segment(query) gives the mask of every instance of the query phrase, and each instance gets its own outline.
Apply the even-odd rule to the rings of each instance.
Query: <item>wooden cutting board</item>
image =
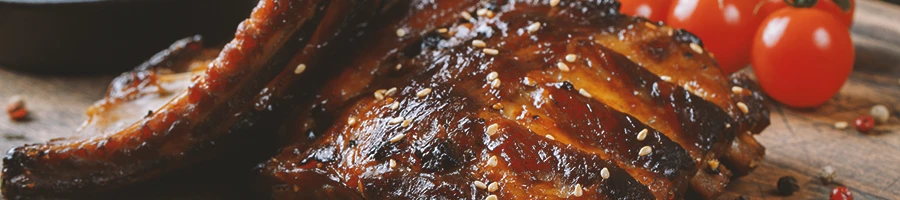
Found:
[[[851,189],[857,199],[900,199],[900,6],[878,1],[860,0],[857,4],[855,23],[852,30],[857,55],[854,72],[839,94],[826,104],[816,109],[804,110],[793,109],[774,103],[770,105],[772,125],[756,138],[767,148],[766,159],[759,168],[749,175],[735,180],[728,186],[728,192],[720,199],[733,199],[740,195],[746,195],[754,199],[827,199],[832,188],[838,185],[844,185]],[[102,96],[114,75],[74,76],[51,76],[22,73],[0,69],[0,101],[14,95],[24,96],[31,111],[30,120],[25,122],[12,122],[0,116],[0,149],[7,149],[21,144],[43,142],[50,139],[69,135],[85,118],[84,109]],[[871,133],[861,134],[850,128],[841,131],[832,127],[838,121],[852,122],[857,116],[868,113],[874,104],[885,104],[893,113],[888,123],[878,125]],[[776,180],[782,176],[795,176],[801,187],[800,191],[789,197],[776,194]],[[832,166],[838,173],[837,184],[825,185],[818,180],[818,174],[823,166]],[[189,193],[203,189],[182,189]],[[226,195],[212,198],[226,198]]]

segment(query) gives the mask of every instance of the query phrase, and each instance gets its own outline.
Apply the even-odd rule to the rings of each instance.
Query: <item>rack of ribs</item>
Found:
[[[279,199],[492,199],[679,199],[685,196],[714,199],[733,176],[745,175],[760,163],[765,149],[752,137],[768,126],[768,113],[758,89],[745,75],[724,76],[711,53],[705,52],[699,39],[686,31],[619,14],[615,0],[564,0],[560,2],[513,0],[457,0],[343,1],[263,0],[216,59],[204,71],[193,67],[176,67],[182,76],[168,74],[172,67],[141,67],[116,79],[106,100],[96,105],[82,132],[90,132],[88,137],[13,148],[4,160],[3,195],[14,199],[41,196],[78,196],[113,190],[216,158],[227,157],[229,151],[247,146],[240,142],[249,138],[277,138],[280,152],[255,155],[266,160],[253,169],[260,183],[256,191],[266,198]],[[111,120],[117,123],[93,123],[94,116],[106,116],[114,106],[146,103],[134,100],[147,96],[169,99],[145,116]],[[158,57],[185,55],[194,61],[206,54],[195,49],[186,51],[196,40],[186,39]],[[179,80],[184,91],[162,94],[161,80]],[[122,91],[145,91],[144,87],[158,88],[147,94]]]

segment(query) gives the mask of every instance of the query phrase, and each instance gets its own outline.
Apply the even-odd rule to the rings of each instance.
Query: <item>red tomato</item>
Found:
[[[775,12],[763,21],[753,40],[752,55],[753,68],[760,84],[769,96],[787,105],[797,107],[812,107],[820,105],[832,97],[841,87],[848,77],[853,67],[854,56],[854,49],[849,32],[844,25],[830,14],[819,9],[801,8],[786,8]]]
[[[855,0],[819,0],[817,4],[814,7],[814,8],[829,12],[839,19],[839,20],[849,28],[852,24],[853,17],[855,9]],[[769,15],[782,8],[790,7],[782,0],[764,0],[759,4],[761,4],[756,14],[760,19],[766,18]],[[839,1],[847,4],[848,8],[844,9],[839,6]]]
[[[653,21],[662,21],[666,19],[671,2],[670,0],[620,0],[621,7],[620,9],[622,13],[634,16],[640,16],[649,19]]]
[[[708,51],[714,53],[721,69],[726,73],[731,73],[749,64],[750,49],[753,36],[759,24],[759,19],[754,17],[753,13],[757,1],[743,0],[674,0],[667,18],[667,23],[673,27],[686,29],[700,38]]]

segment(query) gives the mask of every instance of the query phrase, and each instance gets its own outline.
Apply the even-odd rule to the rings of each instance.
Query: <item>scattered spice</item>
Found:
[[[821,181],[825,184],[829,184],[829,183],[833,182],[834,178],[836,177],[836,173],[835,169],[831,166],[825,166],[824,168],[823,166],[821,173],[820,172],[820,177]]]
[[[568,65],[562,62],[558,62],[560,63],[557,63],[557,67],[560,71],[565,72],[569,72],[571,70]]]
[[[28,111],[25,105],[24,99],[20,96],[14,96],[12,97],[11,97],[8,104],[6,108],[7,113],[10,117],[10,119],[16,121],[20,121],[25,120],[28,114]]]
[[[719,173],[719,169],[720,163],[717,159],[711,159],[707,161],[707,163],[709,167],[709,171],[715,174]]]
[[[581,184],[576,184],[573,192],[573,195],[577,197],[581,197],[583,194],[583,189]]]
[[[842,186],[838,186],[833,189],[831,193],[830,199],[833,200],[853,200],[853,196],[851,191],[847,188]]]
[[[497,182],[492,182],[494,183],[490,183],[487,187],[487,190],[490,192],[496,192],[499,188],[499,186]]]
[[[794,177],[790,176],[786,176],[779,178],[777,184],[777,188],[779,192],[780,193],[784,195],[791,195],[795,192],[799,190],[799,186],[796,179]]]
[[[486,132],[488,136],[492,136],[497,133],[499,129],[499,125],[497,124],[492,124],[488,126]]]
[[[648,129],[644,129],[638,133],[637,138],[638,141],[642,141],[646,138],[648,131]]]
[[[652,148],[649,146],[645,146],[641,148],[639,152],[639,156],[644,156],[650,154],[652,152]]]
[[[474,184],[477,188],[482,189],[486,189],[487,187],[487,185],[483,182],[479,181],[475,181]]]
[[[488,48],[484,48],[483,51],[483,53],[490,55],[495,55],[499,54],[499,51],[496,49]]]
[[[742,102],[739,102],[736,104],[738,108],[743,112],[741,113],[747,114],[749,113],[749,109],[747,105],[746,104]]]
[[[296,74],[300,74],[304,72],[306,70],[307,66],[304,64],[300,64],[295,68],[294,73]]]
[[[840,122],[835,122],[834,124],[834,128],[839,129],[846,129],[849,125],[849,123],[845,121],[838,121]]]
[[[882,123],[882,124],[887,122],[890,116],[890,112],[888,109],[885,105],[878,104],[878,105],[873,106],[870,111],[871,116],[872,116],[877,123]]]
[[[689,45],[692,50],[699,54],[703,54],[704,52],[703,48],[697,44],[695,43],[690,43],[690,45]]]
[[[533,33],[541,29],[541,23],[539,22],[535,22],[526,27],[528,33]]]
[[[487,46],[485,42],[481,40],[473,40],[472,42],[472,46],[479,48],[483,48]]]
[[[864,115],[858,118],[854,121],[857,130],[862,133],[866,133],[872,130],[874,126],[875,122],[872,116]]]
[[[610,175],[608,168],[604,167],[605,168],[601,169],[600,174],[603,179],[607,179],[611,176]]]
[[[743,92],[743,88],[742,87],[734,86],[732,88],[732,92],[735,94],[741,94]]]
[[[568,62],[575,62],[577,58],[578,57],[574,54],[568,54],[565,56],[565,60]]]

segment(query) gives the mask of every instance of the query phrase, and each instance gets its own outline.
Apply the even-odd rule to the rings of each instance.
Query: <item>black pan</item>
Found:
[[[178,39],[198,34],[203,35],[207,44],[220,44],[231,38],[239,22],[247,17],[258,0],[0,0],[0,66],[25,71],[44,73],[87,73],[124,71],[132,68]]]

